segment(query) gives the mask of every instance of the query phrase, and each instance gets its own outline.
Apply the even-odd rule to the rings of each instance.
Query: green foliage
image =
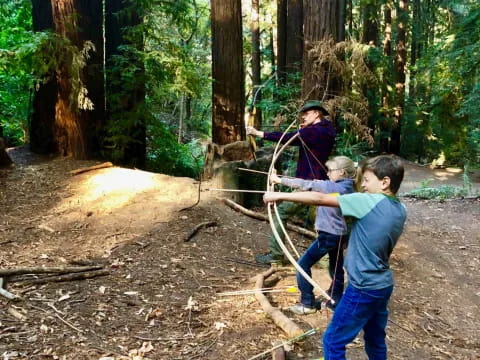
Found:
[[[418,68],[418,89],[414,110],[411,116],[410,125],[417,121],[422,131],[413,138],[404,137],[404,141],[424,142],[424,148],[422,152],[428,156],[427,161],[431,161],[443,151],[449,163],[461,165],[468,163],[476,165],[480,164],[480,135],[478,130],[480,122],[479,92],[480,40],[480,4],[473,4],[469,7],[464,7],[467,17],[456,16],[450,31],[446,32],[438,43],[429,49],[419,63]]]
[[[187,144],[178,144],[175,137],[169,129],[164,124],[160,123],[149,127],[149,144],[147,160],[147,167],[153,171],[170,174],[176,176],[183,176],[199,178],[201,172],[204,164],[204,152],[202,147],[196,140]]]

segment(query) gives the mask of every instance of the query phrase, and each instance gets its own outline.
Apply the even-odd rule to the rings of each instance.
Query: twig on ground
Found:
[[[217,226],[217,222],[215,221],[206,221],[208,222],[203,222],[195,226],[186,237],[185,236],[184,242],[187,242],[191,240],[196,234],[200,229],[205,228],[216,226]]]
[[[51,276],[37,279],[27,280],[22,280],[17,282],[28,285],[35,284],[42,284],[50,282],[60,282],[67,281],[80,280],[87,279],[100,276],[105,276],[111,273],[107,270],[99,270],[95,271],[78,273],[74,273],[56,276]]]
[[[0,276],[8,276],[28,274],[55,273],[67,273],[82,272],[92,270],[101,269],[105,266],[101,265],[95,265],[93,266],[71,267],[37,267],[24,268],[0,269]]]
[[[268,221],[267,215],[260,213],[247,209],[240,205],[229,199],[222,199],[223,203],[231,208],[244,214],[250,217],[260,220]],[[288,223],[285,224],[286,228],[290,230],[294,231],[309,238],[316,239],[318,235],[313,231]]]
[[[104,168],[112,167],[114,165],[110,162],[106,162],[101,164],[100,164],[84,168],[82,168],[70,171],[70,174],[73,175],[78,175],[78,174],[90,171],[99,169]]]

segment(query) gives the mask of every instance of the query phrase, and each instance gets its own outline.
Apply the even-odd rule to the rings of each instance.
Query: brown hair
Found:
[[[373,172],[378,179],[382,179],[385,177],[390,177],[390,189],[395,195],[399,189],[404,176],[404,169],[402,161],[397,157],[390,155],[381,155],[369,159],[363,164],[362,168],[362,172],[369,171]]]

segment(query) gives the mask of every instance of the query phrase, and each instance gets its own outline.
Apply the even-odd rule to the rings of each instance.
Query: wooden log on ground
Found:
[[[100,164],[84,168],[81,168],[70,171],[70,174],[73,175],[77,175],[81,173],[82,173],[99,169],[104,168],[112,167],[114,165],[110,162],[106,162],[101,164]]]
[[[102,265],[94,265],[92,266],[83,266],[77,267],[79,266],[73,267],[69,266],[53,267],[36,267],[24,268],[0,269],[0,277],[6,277],[16,275],[30,274],[53,273],[60,273],[58,274],[66,273],[85,272],[83,271],[97,270],[105,267]]]
[[[286,333],[289,338],[294,338],[299,336],[303,334],[303,330],[277,308],[272,306],[267,298],[261,290],[264,286],[265,279],[272,275],[276,270],[273,266],[270,269],[263,273],[259,274],[255,277],[255,287],[258,291],[255,292],[255,296],[257,300],[260,304],[262,308],[265,312],[274,322],[278,326]]]
[[[215,221],[206,221],[208,222],[203,222],[195,226],[189,233],[186,237],[185,236],[184,242],[187,242],[191,240],[196,234],[200,229],[205,228],[216,226],[217,226],[217,222]]]
[[[260,220],[268,221],[267,215],[260,213],[247,209],[240,205],[229,199],[222,199],[223,203],[231,208],[244,214],[250,217]],[[317,234],[313,231],[308,230],[299,226],[294,225],[290,223],[286,223],[285,225],[287,229],[294,231],[309,238],[313,239],[317,239]]]
[[[40,284],[51,282],[62,282],[67,281],[82,280],[100,276],[110,275],[108,270],[98,270],[96,271],[77,273],[71,273],[62,275],[54,276],[49,276],[41,278],[28,280],[23,280],[17,282],[27,285]]]

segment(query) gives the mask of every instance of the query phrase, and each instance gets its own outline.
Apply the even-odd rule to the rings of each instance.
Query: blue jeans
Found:
[[[346,236],[332,234],[320,231],[317,238],[309,247],[301,257],[298,262],[304,271],[311,277],[311,267],[321,259],[324,255],[329,254],[329,269],[330,275],[333,280],[327,293],[333,298],[336,304],[342,296],[344,287],[343,252],[343,242],[346,242]],[[301,293],[300,302],[305,306],[315,307],[315,297],[313,291],[313,287],[309,282],[305,280],[303,276],[297,272],[297,283]]]
[[[349,284],[340,302],[336,308],[332,320],[323,337],[324,360],[342,360],[346,359],[345,354],[347,344],[351,342],[363,328],[364,333],[365,349],[368,356],[369,360],[383,360],[387,359],[387,348],[385,340],[386,335],[385,330],[387,324],[388,314],[387,306],[393,290],[393,286],[376,290],[361,290],[356,288]]]

